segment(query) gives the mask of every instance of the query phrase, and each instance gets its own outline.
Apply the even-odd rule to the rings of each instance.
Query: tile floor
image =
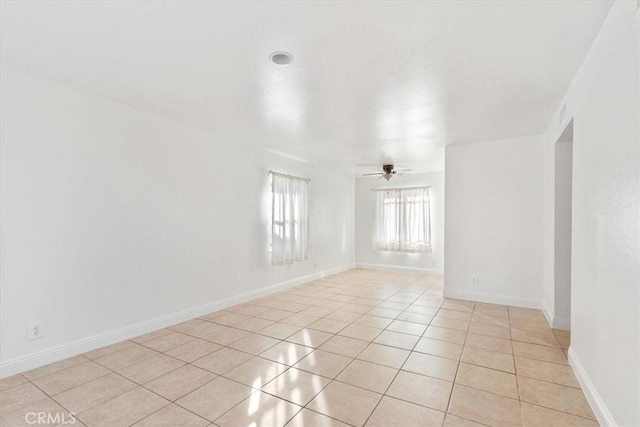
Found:
[[[170,327],[5,379],[0,382],[0,426],[31,425],[38,413],[49,414],[48,425],[69,423],[74,412],[77,426],[311,426],[467,426],[480,425],[589,426],[598,425],[566,359],[569,333],[550,330],[541,311],[442,298],[442,278],[354,269]]]

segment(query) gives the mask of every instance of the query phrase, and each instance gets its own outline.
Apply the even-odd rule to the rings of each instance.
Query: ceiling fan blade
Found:
[[[397,169],[394,171],[399,172],[412,172],[412,169],[404,168],[406,169]]]
[[[400,176],[410,176],[410,174],[408,173],[398,172],[400,173],[396,173],[395,175]]]
[[[383,177],[382,173],[377,179],[382,179]]]
[[[362,176],[368,176],[381,175],[384,173],[380,172],[375,172],[377,173],[372,173],[362,174]]]

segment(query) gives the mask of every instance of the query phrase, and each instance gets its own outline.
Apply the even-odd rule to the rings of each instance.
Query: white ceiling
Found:
[[[311,161],[334,162],[341,167],[390,161],[419,170],[441,170],[445,145],[536,134],[543,132],[611,6],[611,1],[537,1],[329,2],[187,2],[136,1],[108,2],[2,2],[1,52],[3,65],[214,131],[224,142],[252,144]],[[269,53],[282,50],[293,53],[295,60],[286,68],[269,63]]]

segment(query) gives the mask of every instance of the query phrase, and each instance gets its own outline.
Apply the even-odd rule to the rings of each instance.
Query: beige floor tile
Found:
[[[166,355],[176,358],[189,363],[196,360],[221,348],[220,345],[203,340],[194,338],[191,342],[185,344],[167,351]]]
[[[466,346],[492,351],[508,354],[513,354],[511,343],[511,341],[506,339],[498,338],[470,333],[468,333],[466,338],[465,345]]]
[[[361,314],[347,311],[340,309],[328,315],[325,319],[330,320],[334,320],[346,323],[347,325],[353,322],[361,317]]]
[[[94,360],[104,356],[124,349],[135,345],[135,343],[130,341],[123,341],[116,343],[93,350],[82,355],[92,360]]]
[[[0,392],[0,414],[5,414],[19,409],[27,405],[44,399],[48,397],[39,389],[32,384],[27,382],[4,391]]]
[[[459,344],[464,344],[467,335],[466,331],[460,331],[444,328],[438,327],[432,325],[428,327],[423,336],[426,337]]]
[[[525,427],[598,427],[599,425],[596,421],[575,416],[565,413],[523,402],[522,401],[523,423]]]
[[[476,334],[481,329],[490,330],[486,328],[482,328],[482,326],[486,326],[496,328],[500,329],[495,329],[492,335],[495,336],[500,332],[495,332],[503,328],[509,328],[509,321],[507,317],[492,317],[476,313],[474,313],[472,317],[471,322],[469,326],[474,328]],[[510,329],[509,331],[509,336],[503,336],[510,339]]]
[[[551,332],[547,321],[531,321],[526,319],[522,319],[516,318],[511,317],[510,322],[510,326],[515,329],[523,331],[529,331],[533,332],[538,331],[547,332]]]
[[[39,378],[33,381],[35,385],[51,396],[85,383],[97,378],[101,377],[110,373],[109,370],[93,362],[87,362],[55,373],[45,377]]]
[[[77,414],[85,411],[131,390],[137,387],[136,384],[114,373],[105,376],[76,387],[54,396],[55,400],[69,410]]]
[[[260,354],[260,357],[290,366],[294,365],[308,354],[312,352],[313,348],[303,346],[298,344],[283,341],[266,350]]]
[[[47,425],[52,425],[65,422],[69,425],[76,427],[82,425],[69,411],[65,409],[49,397],[43,399],[28,403],[20,408],[10,412],[5,413],[0,416],[0,426],[7,427],[27,427]],[[56,421],[49,423],[45,423],[39,422],[38,417],[40,413],[50,416]]]
[[[353,360],[336,378],[336,380],[373,391],[383,395],[397,374],[399,370],[385,366],[358,360]]]
[[[320,350],[327,351],[352,358],[356,357],[370,342],[367,341],[335,335],[319,347]]]
[[[510,331],[509,327],[505,326],[485,324],[481,323],[471,322],[468,332],[481,335],[485,335],[493,337],[506,339],[510,339]]]
[[[550,330],[530,331],[524,331],[519,329],[511,328],[511,335],[513,341],[519,341],[534,344],[556,347],[560,348],[561,347],[558,341],[555,336]]]
[[[132,346],[126,348],[104,356],[94,360],[97,363],[109,369],[116,371],[143,360],[159,354],[158,352],[149,348],[134,343]]]
[[[196,338],[177,332],[171,332],[171,333],[163,335],[159,337],[146,341],[141,345],[148,347],[160,352],[166,352],[174,348],[188,343],[194,340]]]
[[[209,421],[202,418],[174,404],[171,404],[150,415],[134,425],[136,427],[173,427],[177,426],[184,427],[205,427],[209,425]]]
[[[23,376],[30,380],[34,380],[81,364],[88,362],[90,359],[87,358],[81,355],[77,355],[79,356],[72,357],[40,367],[23,373]]]
[[[227,313],[220,316],[217,316],[209,320],[215,323],[226,326],[233,326],[243,321],[252,318],[249,316],[245,315],[236,312],[232,313]]]
[[[207,337],[211,336],[220,332],[224,327],[220,325],[197,319],[193,319],[190,321],[184,322],[175,326],[170,327],[170,329],[198,338],[203,339],[208,339]]]
[[[521,425],[521,416],[520,401],[480,390],[456,384],[453,391],[448,411],[453,414],[470,420],[489,425]]]
[[[302,406],[306,405],[310,401],[325,387],[332,381],[330,379],[303,371],[295,368],[291,368],[281,374],[262,388],[262,391]]]
[[[268,308],[258,306],[254,305],[247,305],[233,312],[236,312],[234,313],[243,314],[249,316],[254,316],[258,314],[262,313],[268,310]]]
[[[212,333],[199,338],[201,338],[222,345],[228,345],[241,339],[249,335],[249,332],[233,328],[220,325],[216,325],[216,330]]]
[[[508,373],[483,367],[462,362],[459,366],[455,381],[456,383],[508,397],[518,400],[518,389],[515,375]]]
[[[477,423],[452,414],[448,413],[445,418],[444,427],[481,427],[485,425],[483,424]]]
[[[435,317],[438,318],[447,318],[467,321],[471,321],[472,313],[470,312],[466,312],[441,308],[437,313]]]
[[[440,317],[441,318],[435,317],[430,325],[439,327],[444,328],[456,330],[466,332],[469,326],[469,322],[464,320],[453,319]]]
[[[122,369],[119,373],[123,376],[138,384],[144,384],[163,375],[183,366],[185,363],[176,359],[159,353],[158,355],[141,361]]]
[[[429,314],[423,314],[406,311],[397,316],[397,320],[413,322],[414,323],[418,323],[426,326],[432,321],[434,316]]]
[[[258,389],[286,370],[288,366],[269,360],[258,357],[254,357],[224,374],[225,377],[254,388]]]
[[[382,317],[390,319],[394,319],[403,312],[400,310],[392,309],[380,307],[375,307],[366,313],[369,314],[367,315]]]
[[[467,346],[463,350],[461,361],[472,364],[511,373],[516,373],[513,355],[495,352]]]
[[[356,357],[358,359],[399,369],[403,364],[411,352],[406,350],[379,344],[372,343]]]
[[[445,415],[443,412],[438,411],[389,397],[385,396],[378,405],[366,424],[367,427],[378,427],[401,426],[409,427],[414,426],[420,426],[424,427],[435,426],[441,426]]]
[[[353,322],[354,323],[360,325],[379,329],[383,329],[393,322],[393,319],[386,318],[382,317],[367,315],[363,315]]]
[[[234,326],[235,328],[247,331],[253,332],[257,332],[275,323],[276,322],[272,321],[255,317],[251,317],[242,321]]]
[[[346,384],[335,381],[330,384],[322,391],[309,403],[308,408],[354,426],[363,426],[366,421],[380,400],[382,396],[379,394]]]
[[[524,376],[568,386],[576,388],[581,388],[570,366],[520,357],[515,356],[515,359],[517,372],[519,376]]]
[[[352,358],[321,350],[315,350],[295,365],[293,367],[309,372],[329,378],[334,378],[351,362]]]
[[[141,387],[138,387],[128,392],[88,410],[78,415],[79,419],[84,423],[91,426],[103,426],[108,427],[129,426],[133,424],[169,404],[168,401],[153,393]]]
[[[564,352],[560,348],[515,341],[512,342],[514,354],[516,356],[525,357],[550,362],[568,365],[568,362]]]
[[[185,365],[146,384],[145,387],[171,401],[178,399],[197,388],[215,379],[216,375],[202,369],[189,365]]]
[[[264,335],[280,340],[284,339],[292,335],[301,330],[300,327],[280,322],[278,322],[263,329],[259,333],[262,335]]]
[[[426,337],[422,337],[413,350],[419,352],[456,360],[460,359],[462,353],[463,345],[455,343],[448,342]]]
[[[394,320],[387,328],[387,330],[420,336],[425,332],[426,326],[422,324],[404,321],[398,320]]]
[[[453,384],[450,382],[409,372],[400,371],[390,387],[386,394],[389,396],[441,411],[446,410]]]
[[[180,406],[210,421],[215,420],[255,391],[249,387],[223,377],[219,377],[190,393],[176,402]]]
[[[419,336],[399,332],[384,330],[381,334],[377,336],[373,342],[380,344],[404,349],[408,350],[412,350],[420,338]]]
[[[520,397],[522,401],[531,403],[586,418],[595,419],[590,407],[582,391],[574,388],[537,380],[530,378],[518,376],[518,385]]]
[[[341,330],[338,334],[342,336],[346,336],[352,338],[366,340],[371,341],[375,339],[383,330],[381,329],[357,324],[353,323]]]
[[[229,347],[250,354],[257,355],[266,350],[274,346],[280,342],[280,340],[267,336],[256,334],[252,334],[233,343],[229,344]]]
[[[305,309],[300,312],[301,314],[305,314],[315,316],[322,317],[326,316],[334,311],[334,309],[323,307],[316,306],[312,306]]]
[[[248,360],[252,358],[250,354],[229,348],[222,348],[216,351],[193,362],[192,364],[196,366],[219,375],[223,374]]]
[[[278,398],[262,392],[256,392],[240,403],[228,412],[215,420],[215,424],[221,427],[235,427],[239,426],[264,427],[283,426],[301,410],[301,407],[290,402]]]
[[[322,317],[303,314],[298,313],[281,320],[281,323],[284,323],[300,327],[301,328],[305,328],[320,319]]]
[[[468,312],[472,312],[474,309],[476,303],[472,301],[468,301],[451,299],[445,299],[444,303],[442,306],[443,309],[454,310]]]
[[[371,310],[371,306],[355,303],[349,303],[342,307],[343,310],[352,312],[357,313],[362,315],[366,313]]]
[[[312,324],[308,328],[326,332],[334,334],[345,328],[349,323],[344,321],[334,320],[326,318],[323,318]]]
[[[285,340],[295,343],[309,347],[317,348],[334,335],[324,332],[306,328],[301,330],[293,335],[292,335]]]
[[[349,425],[334,419],[310,410],[308,409],[302,409],[287,425],[287,427],[349,427]]]
[[[28,380],[22,374],[18,374],[6,378],[0,379],[0,392],[28,382]]]
[[[416,352],[412,352],[402,367],[403,370],[437,378],[452,382],[455,378],[458,365],[458,361],[422,353]]]

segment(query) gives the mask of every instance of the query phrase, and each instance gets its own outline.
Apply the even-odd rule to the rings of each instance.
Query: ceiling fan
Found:
[[[386,164],[382,166],[382,170],[378,172],[374,173],[363,174],[362,176],[379,176],[378,179],[385,178],[388,182],[394,175],[403,176],[409,175],[412,170],[410,169],[400,169],[396,170],[393,164]]]

